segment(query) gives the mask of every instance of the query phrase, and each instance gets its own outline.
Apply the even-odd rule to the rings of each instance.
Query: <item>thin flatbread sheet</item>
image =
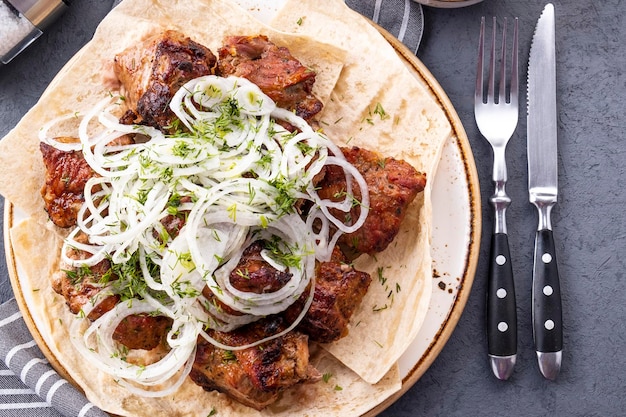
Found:
[[[159,417],[207,415],[214,409],[219,416],[327,416],[331,415],[360,416],[398,390],[401,385],[397,368],[392,369],[378,384],[372,385],[363,380],[322,349],[311,349],[311,363],[321,372],[330,376],[327,382],[298,386],[287,391],[279,401],[261,412],[242,405],[222,394],[215,392],[207,392],[188,379],[176,393],[162,398],[145,398],[130,393],[110,376],[97,370],[82,358],[71,343],[68,327],[76,318],[68,310],[63,297],[55,293],[50,286],[49,278],[58,268],[58,258],[62,241],[54,232],[41,229],[41,225],[32,219],[27,219],[14,226],[11,230],[12,249],[20,254],[20,279],[22,295],[29,306],[29,312],[46,346],[58,362],[94,404],[110,413],[121,416],[142,416]]]
[[[0,192],[10,201],[43,224],[47,222],[47,214],[43,211],[40,189],[43,184],[44,169],[39,148],[38,130],[55,118],[68,115],[84,115],[101,100],[109,96],[113,87],[113,59],[116,54],[150,36],[166,29],[178,30],[216,53],[226,35],[264,34],[279,46],[287,46],[296,57],[319,74],[314,87],[314,92],[324,103],[328,102],[330,93],[336,84],[344,54],[341,49],[311,39],[274,30],[253,18],[250,14],[228,0],[188,1],[127,0],[114,9],[99,25],[93,39],[68,62],[51,83],[38,102],[7,135],[0,143]]]
[[[427,311],[431,292],[432,262],[429,249],[432,218],[431,187],[444,143],[451,135],[451,127],[444,112],[425,86],[407,67],[395,51],[374,26],[350,9],[340,0],[312,0],[297,2],[288,2],[272,22],[273,26],[312,37],[323,42],[331,42],[347,51],[342,74],[321,117],[325,121],[324,130],[330,137],[350,145],[376,150],[385,155],[405,160],[427,175],[428,183],[423,195],[414,202],[398,236],[386,251],[373,257],[362,257],[355,263],[358,269],[369,272],[374,280],[364,300],[361,308],[351,320],[350,337],[326,346],[331,353],[369,382],[375,383],[392,367],[414,339],[421,327]]]
[[[23,212],[28,220],[13,231],[14,249],[26,272],[20,279],[31,292],[25,296],[39,330],[52,352],[94,403],[117,415],[184,415],[215,407],[223,415],[360,415],[401,388],[396,362],[414,338],[422,323],[430,300],[431,284],[430,230],[431,216],[430,188],[441,150],[451,131],[445,114],[392,48],[368,21],[352,11],[340,0],[289,1],[272,25],[285,31],[278,32],[257,21],[229,0],[187,1],[126,0],[101,23],[92,41],[72,59],[50,85],[38,103],[0,143],[0,192]],[[217,393],[206,393],[189,381],[174,396],[161,399],[145,399],[129,394],[105,375],[95,372],[67,342],[65,323],[72,320],[63,300],[45,283],[58,265],[58,233],[46,231],[47,219],[39,191],[45,177],[36,130],[47,122],[63,114],[84,113],[110,92],[101,74],[109,73],[113,55],[162,28],[178,30],[215,51],[225,35],[242,34],[265,34],[275,43],[289,47],[293,55],[319,72],[316,94],[326,103],[319,123],[335,142],[376,150],[385,155],[403,159],[427,175],[429,182],[425,191],[412,205],[396,240],[387,251],[375,257],[364,257],[358,260],[357,268],[371,272],[373,279],[368,295],[353,318],[349,336],[339,342],[314,351],[312,361],[322,373],[332,373],[334,379],[289,390],[278,403],[261,413],[238,404]]]

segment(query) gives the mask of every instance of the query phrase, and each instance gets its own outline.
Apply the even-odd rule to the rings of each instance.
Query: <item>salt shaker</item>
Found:
[[[68,0],[0,0],[0,60],[4,65],[9,62],[42,34],[46,27],[63,13],[68,6]]]

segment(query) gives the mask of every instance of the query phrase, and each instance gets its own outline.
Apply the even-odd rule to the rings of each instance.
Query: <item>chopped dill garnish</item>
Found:
[[[381,104],[382,103],[377,103],[373,113],[379,116],[381,120],[385,120],[389,118],[390,117],[386,112]]]

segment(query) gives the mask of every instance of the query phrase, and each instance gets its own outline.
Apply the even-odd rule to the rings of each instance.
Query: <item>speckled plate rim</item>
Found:
[[[450,289],[449,305],[445,301],[443,307],[444,315],[434,335],[423,352],[417,352],[418,360],[409,360],[409,365],[401,369],[402,385],[400,390],[367,412],[364,416],[369,417],[375,416],[387,408],[411,388],[428,369],[444,347],[454,330],[463,311],[471,290],[477,265],[481,234],[481,206],[478,176],[470,144],[458,115],[447,95],[431,73],[417,57],[392,35],[379,26],[374,24],[418,78],[422,80],[445,113],[452,127],[452,142],[446,145],[453,148],[454,158],[459,158],[455,162],[460,165],[463,177],[452,180],[461,182],[461,187],[465,189],[468,207],[465,254],[458,254],[462,267],[459,276],[451,278],[455,283],[447,282],[446,286],[455,286]],[[11,202],[6,199],[4,214],[4,235],[5,253],[10,280],[18,305],[23,315],[24,320],[35,341],[53,368],[73,385],[80,388],[51,351],[37,327],[21,288],[17,263],[10,235],[10,230],[16,222],[15,208]],[[435,185],[448,178],[442,178],[441,166],[435,179]],[[433,291],[437,291],[437,286],[433,284]],[[435,271],[433,279],[439,275]]]

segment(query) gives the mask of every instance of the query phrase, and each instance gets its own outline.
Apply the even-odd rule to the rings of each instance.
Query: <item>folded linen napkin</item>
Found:
[[[13,298],[0,306],[0,417],[30,417],[34,416],[49,417],[107,417],[106,413],[96,407],[85,398],[83,394],[55,372],[34,341],[26,326],[16,302]],[[417,53],[423,30],[423,16],[421,6],[411,0],[346,0],[346,4],[381,26],[405,44],[413,53]],[[113,7],[118,4],[123,0],[114,0]],[[3,277],[1,281],[6,281],[8,277]]]

